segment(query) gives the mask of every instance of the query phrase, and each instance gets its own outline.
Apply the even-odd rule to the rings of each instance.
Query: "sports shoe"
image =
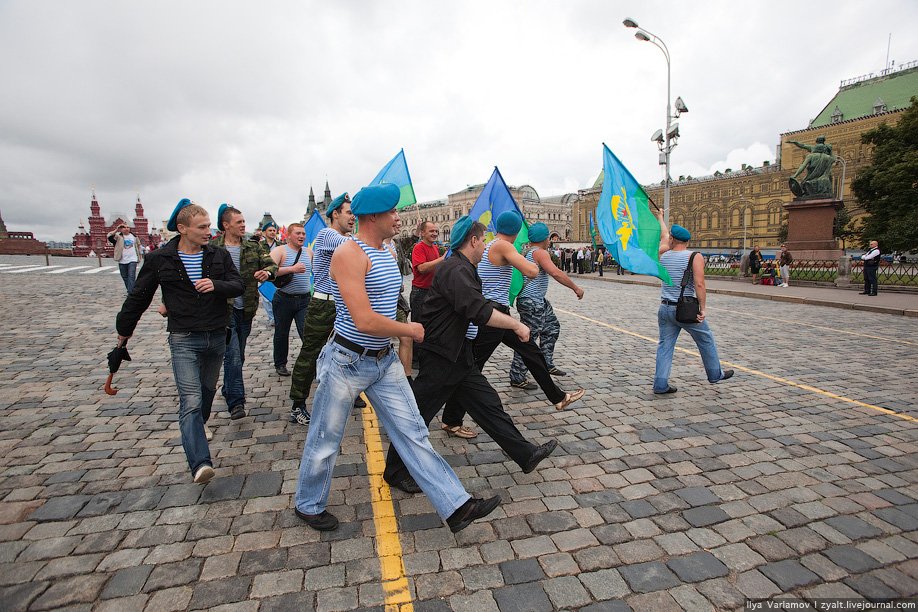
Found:
[[[549,373],[554,376],[567,376],[567,372],[553,366],[550,370],[549,368]]]
[[[336,517],[326,510],[319,514],[315,515],[306,514],[294,508],[296,516],[305,522],[310,527],[319,531],[330,531],[335,529],[339,526],[339,522]]]
[[[525,390],[533,390],[538,388],[538,385],[528,380],[522,380],[524,381],[517,382],[511,381],[511,386]]]
[[[354,405],[355,408],[363,408],[367,406],[366,402],[364,401],[362,397],[358,396],[355,400]]]
[[[280,367],[276,367],[276,373],[281,376],[286,377],[291,376],[291,372],[285,367],[287,366],[282,366]]]
[[[585,389],[579,389],[573,392],[566,393],[563,400],[555,404],[556,410],[562,410],[566,409],[569,405],[581,399],[585,394]]]
[[[205,424],[204,427],[205,438],[209,441],[213,439],[213,433],[209,427]]]
[[[730,378],[734,375],[734,370],[730,369],[726,370],[724,370],[723,373],[722,378],[719,380],[722,381],[726,380]]]
[[[394,484],[390,484],[390,486],[409,494],[416,494],[422,492],[422,490],[413,477],[409,476],[399,482]]]
[[[238,404],[230,409],[230,416],[231,420],[236,420],[244,418],[247,415],[244,404]]]
[[[654,390],[653,393],[656,394],[661,395],[668,394],[672,394],[677,392],[677,388],[674,386],[669,385],[665,390],[660,391]]]
[[[499,495],[488,499],[471,498],[451,515],[446,521],[452,533],[456,533],[470,525],[473,521],[486,516],[499,506],[501,501]]]
[[[214,477],[215,473],[213,469],[210,465],[204,464],[195,472],[194,477],[194,482],[197,484],[205,484],[211,480]]]
[[[537,447],[530,458],[522,469],[523,473],[528,474],[535,470],[538,464],[546,458],[558,447],[558,441],[553,439],[548,442]]]
[[[291,408],[291,418],[296,422],[302,425],[309,425],[311,420],[311,416],[304,405]]]

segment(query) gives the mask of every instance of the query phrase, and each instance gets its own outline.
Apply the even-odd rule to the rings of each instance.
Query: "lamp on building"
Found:
[[[659,163],[665,166],[664,191],[664,220],[669,223],[670,199],[670,160],[672,149],[676,146],[679,134],[677,124],[673,124],[672,120],[681,114],[688,112],[688,108],[679,96],[676,101],[676,114],[672,114],[670,101],[671,93],[671,63],[669,51],[663,40],[647,30],[639,27],[638,23],[632,18],[624,18],[623,25],[627,28],[637,28],[635,36],[638,40],[651,43],[658,47],[663,53],[667,64],[667,100],[665,129],[662,133],[663,139],[659,140],[656,131],[652,140],[656,142],[661,152]]]

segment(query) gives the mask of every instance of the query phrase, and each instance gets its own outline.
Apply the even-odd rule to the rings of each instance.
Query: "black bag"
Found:
[[[692,262],[697,253],[693,252],[690,256],[687,267],[682,278],[680,295],[676,307],[676,320],[681,323],[686,324],[691,324],[698,323],[698,316],[700,312],[700,305],[697,297],[684,295],[687,286],[693,279],[693,271]]]
[[[294,277],[294,273],[292,273],[276,277],[273,283],[277,289],[285,287],[292,282]],[[298,262],[302,253],[302,249],[300,249],[292,265],[296,265]]]

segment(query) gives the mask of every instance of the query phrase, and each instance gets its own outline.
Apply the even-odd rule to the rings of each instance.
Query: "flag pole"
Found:
[[[648,194],[648,200],[653,206],[656,210],[662,212],[660,208],[656,204],[650,196]]]

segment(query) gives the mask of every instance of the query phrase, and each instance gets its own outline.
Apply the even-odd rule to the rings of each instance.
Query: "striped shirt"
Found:
[[[233,262],[237,270],[241,272],[241,245],[235,246],[224,245],[224,248],[228,251]],[[244,309],[244,298],[240,295],[233,300],[233,309]]]
[[[546,296],[549,284],[549,278],[547,273],[539,266],[539,272],[535,279],[528,279],[518,297],[542,301]],[[534,257],[534,252],[540,247],[536,247],[526,254],[526,260],[536,264]]]
[[[325,227],[318,233],[313,245],[313,262],[314,284],[315,291],[328,294],[332,294],[332,282],[329,277],[331,259],[335,249],[350,238],[341,234],[333,228]]]
[[[303,263],[306,267],[305,273],[293,273],[293,281],[278,291],[290,295],[304,295],[310,293],[310,287],[311,264],[304,246],[304,249],[297,263]],[[281,267],[289,267],[293,265],[298,252],[290,247],[289,245],[285,245],[285,257]]]
[[[186,271],[188,278],[193,285],[202,278],[202,274],[203,250],[195,254],[188,254],[178,250],[178,254]]]
[[[661,290],[661,299],[673,301],[677,301],[681,290],[681,281],[688,264],[689,259],[692,251],[686,249],[677,251],[669,250],[660,256],[660,262],[668,272],[674,284],[670,285],[663,284]],[[695,292],[694,279],[686,287],[684,295],[689,296],[695,296]]]
[[[397,263],[387,248],[376,249],[354,237],[353,239],[370,258],[371,267],[365,278],[365,289],[373,311],[395,321],[397,303],[401,285],[401,276]],[[335,300],[336,314],[334,326],[335,332],[347,339],[367,349],[375,350],[384,348],[390,345],[390,338],[374,336],[359,332],[342,298],[338,284],[332,279],[332,294]]]
[[[482,281],[482,292],[485,298],[509,307],[509,294],[512,277],[513,266],[508,264],[501,266],[494,266],[489,259],[490,248],[500,239],[496,239],[488,244],[476,269]]]

